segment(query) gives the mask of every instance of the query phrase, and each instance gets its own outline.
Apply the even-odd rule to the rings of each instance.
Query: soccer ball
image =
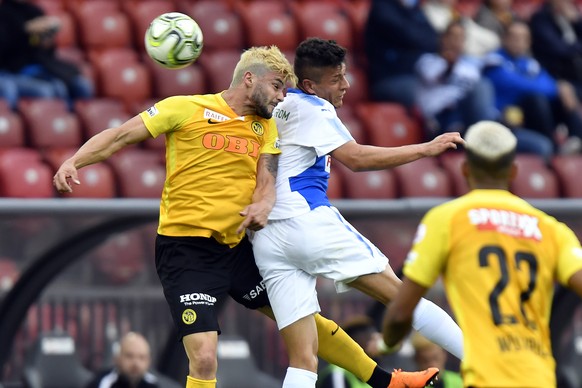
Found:
[[[145,49],[150,58],[159,64],[167,68],[173,69],[177,69],[185,67],[195,62],[201,53],[203,46],[203,34],[198,24],[190,16],[177,12],[169,12],[161,15],[155,18],[151,23],[145,34]]]

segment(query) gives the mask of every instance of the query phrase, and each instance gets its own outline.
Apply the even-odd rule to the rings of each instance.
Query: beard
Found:
[[[251,97],[255,107],[256,113],[259,116],[266,119],[270,119],[272,116],[272,111],[269,110],[269,105],[264,95],[263,91],[263,87],[259,85],[253,93]]]

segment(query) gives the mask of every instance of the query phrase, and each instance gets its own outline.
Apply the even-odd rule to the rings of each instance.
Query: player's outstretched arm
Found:
[[[239,227],[236,233],[240,233],[246,228],[256,231],[262,229],[268,223],[268,217],[275,203],[276,195],[275,184],[278,166],[278,155],[270,154],[261,154],[258,162],[257,173],[257,182],[255,190],[253,194],[252,203],[240,212],[240,216],[246,217]]]
[[[568,282],[568,287],[573,291],[579,295],[581,298],[582,296],[582,270],[578,270],[580,271],[575,272],[570,278]]]
[[[151,137],[151,136],[140,116],[135,116],[118,127],[109,128],[97,134],[88,140],[72,157],[68,159],[60,166],[53,179],[53,183],[57,190],[62,193],[67,192],[72,192],[71,181],[76,184],[80,184],[78,177],[78,170],[82,167],[100,162],[109,158],[112,154],[129,145],[137,143]]]
[[[353,171],[377,170],[391,168],[417,160],[425,157],[436,156],[448,150],[457,148],[461,144],[465,144],[459,132],[450,132],[438,136],[429,142],[398,147],[380,147],[368,145],[362,145],[352,141],[345,144],[333,151],[331,155]]]

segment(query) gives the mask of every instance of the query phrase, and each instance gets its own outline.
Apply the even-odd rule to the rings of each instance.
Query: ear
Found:
[[[245,86],[250,87],[252,87],[253,81],[253,73],[252,73],[249,71],[248,71],[244,73],[243,79]]]
[[[315,82],[309,79],[305,79],[301,81],[301,89],[307,93],[310,94],[316,94],[314,88],[316,84]]]

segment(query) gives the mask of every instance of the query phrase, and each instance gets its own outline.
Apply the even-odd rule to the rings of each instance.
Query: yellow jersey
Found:
[[[464,358],[460,364],[465,386],[482,387],[556,387],[555,362],[551,351],[549,321],[555,280],[565,285],[573,274],[582,268],[582,249],[576,236],[566,225],[532,206],[522,199],[505,190],[473,190],[464,196],[433,208],[423,218],[403,270],[406,277],[425,287],[431,287],[441,274],[449,302],[464,336]]]
[[[166,178],[161,198],[158,233],[167,236],[189,236],[212,237],[222,244],[234,246],[243,238],[244,232],[237,235],[236,231],[243,219],[238,213],[252,202],[252,197],[256,184],[257,164],[260,154],[278,154],[278,134],[274,120],[253,115],[241,116],[236,114],[219,94],[176,96],[165,99],[139,114],[153,138],[165,133],[166,139]]]

